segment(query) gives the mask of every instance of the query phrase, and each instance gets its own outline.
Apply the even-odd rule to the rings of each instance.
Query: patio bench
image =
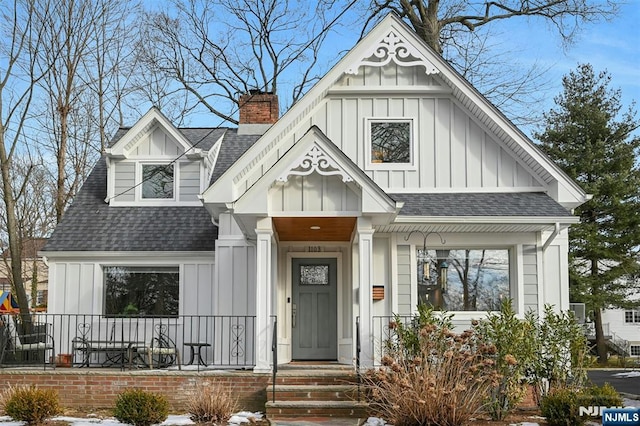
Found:
[[[72,339],[72,353],[79,352],[82,356],[82,360],[78,367],[87,367],[91,366],[91,355],[103,353],[105,357],[104,361],[99,364],[102,366],[108,366],[119,365],[122,370],[127,364],[131,367],[135,349],[138,345],[145,344],[141,341],[122,338],[115,338],[114,330],[111,331],[109,339],[94,338],[91,333],[91,324],[85,323],[78,324],[78,335]]]

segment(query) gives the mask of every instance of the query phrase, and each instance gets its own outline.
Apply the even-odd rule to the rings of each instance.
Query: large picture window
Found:
[[[510,297],[510,280],[509,251],[505,249],[424,250],[421,248],[417,250],[417,273],[418,295],[419,301],[430,305],[437,309],[441,309],[449,311],[494,311],[499,310],[502,299]]]
[[[179,312],[179,267],[140,267],[118,266],[106,266],[104,270],[105,292],[105,315],[153,316],[177,316]]]
[[[407,164],[411,163],[411,120],[369,120],[370,129],[371,157],[371,163],[402,163]]]
[[[174,196],[174,169],[173,164],[158,165],[150,164],[142,164],[142,199],[172,199]]]

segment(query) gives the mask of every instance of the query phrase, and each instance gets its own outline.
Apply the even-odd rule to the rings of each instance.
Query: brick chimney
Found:
[[[253,135],[261,135],[274,123],[279,119],[279,108],[277,95],[270,92],[250,91],[250,93],[241,95],[239,99],[239,119],[238,134]]]

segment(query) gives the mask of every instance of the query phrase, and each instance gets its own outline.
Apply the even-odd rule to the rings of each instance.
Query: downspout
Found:
[[[557,236],[559,234],[560,230],[560,223],[556,222],[554,227],[554,231],[552,233],[543,244],[542,251],[544,252]]]

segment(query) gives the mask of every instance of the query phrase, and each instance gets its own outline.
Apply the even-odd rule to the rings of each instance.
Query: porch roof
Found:
[[[510,216],[533,217],[564,218],[569,219],[574,217],[571,213],[545,193],[537,192],[529,192],[479,193],[398,193],[388,195],[395,200],[404,203],[399,216],[436,216],[459,217],[470,216],[474,217],[481,216]]]

